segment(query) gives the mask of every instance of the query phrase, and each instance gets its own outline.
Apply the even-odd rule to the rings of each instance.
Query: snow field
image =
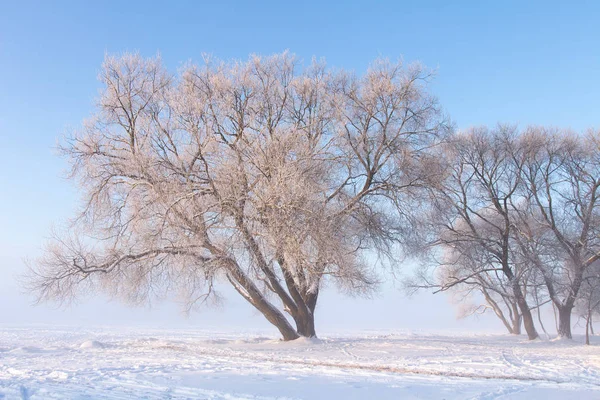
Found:
[[[0,399],[244,399],[261,400],[284,399],[543,399],[600,399],[600,339],[593,337],[595,346],[584,346],[579,336],[573,341],[527,341],[524,336],[435,334],[403,332],[324,336],[320,339],[301,339],[291,342],[281,342],[274,337],[247,333],[227,333],[207,331],[137,330],[117,328],[79,329],[0,327]]]

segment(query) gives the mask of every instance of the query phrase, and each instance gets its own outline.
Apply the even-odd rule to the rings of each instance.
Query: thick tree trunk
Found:
[[[315,327],[314,320],[314,316],[312,313],[308,313],[301,316],[299,315],[293,319],[296,321],[297,332],[300,336],[307,337],[316,337]]]
[[[295,331],[291,326],[286,317],[267,300],[234,261],[230,270],[235,282],[232,283],[236,290],[252,304],[274,325],[280,330],[284,340],[294,340],[301,336],[308,337],[315,337],[314,311],[318,296],[318,289],[313,292],[305,292],[306,288],[305,276],[301,274],[296,277],[300,282],[296,281],[287,266],[283,254],[277,254],[277,259],[288,291],[282,285],[279,278],[269,265],[258,244],[244,223],[242,218],[238,217],[235,222],[243,233],[246,242],[256,264],[264,274],[269,287],[281,300],[285,310],[294,320],[296,324]],[[235,283],[239,283],[240,288]]]
[[[299,336],[295,329],[291,325],[285,316],[267,300],[261,292],[239,267],[235,261],[231,261],[229,271],[227,277],[237,291],[241,295],[260,312],[262,313],[265,318],[279,330],[282,336],[285,341],[297,339]]]
[[[532,314],[529,308],[526,303],[521,307],[523,315],[523,323],[528,336],[528,340],[533,340],[539,337],[534,324]]]
[[[571,318],[572,306],[566,305],[558,307],[559,322],[558,323],[558,336],[564,338],[572,339],[571,326]]]
[[[307,293],[303,296],[295,315],[293,317],[295,321],[298,334],[305,337],[316,337],[315,323],[314,316],[319,292],[318,289],[316,291]]]
[[[520,286],[516,279],[512,277],[513,284],[512,285],[515,296],[516,301],[522,314],[523,324],[529,340],[533,340],[539,337],[534,325],[533,318],[531,311],[524,296]]]
[[[305,337],[316,337],[314,314],[319,292],[317,288],[315,291],[308,291],[305,276],[299,273],[298,279],[302,281],[298,284],[287,268],[283,255],[278,255],[278,262],[281,267],[286,286],[291,297],[294,307],[289,307],[289,312],[293,318],[296,324],[296,330],[299,335]]]
[[[589,319],[590,331],[592,335],[595,335],[593,325],[593,314],[590,314]]]
[[[292,328],[287,319],[283,314],[270,303],[254,284],[239,267],[236,262],[234,267],[231,271],[236,281],[246,290],[247,294],[242,291],[232,282],[237,291],[261,312],[269,321],[278,328],[282,335],[284,340],[293,340],[299,337],[298,332]],[[242,217],[238,216],[235,223],[242,232],[253,258],[268,280],[273,291],[279,296],[284,305],[294,317],[298,312],[298,307],[280,284],[276,275],[270,268],[258,244],[246,226]]]
[[[518,314],[513,318],[512,323],[512,333],[516,335],[520,335],[521,333],[521,318],[519,314]]]
[[[252,303],[255,307],[258,310],[264,315],[266,319],[274,325],[280,332],[283,338],[283,340],[287,341],[297,339],[299,336],[297,332],[293,328],[284,315],[277,310],[272,307],[266,306],[262,302],[257,304]]]

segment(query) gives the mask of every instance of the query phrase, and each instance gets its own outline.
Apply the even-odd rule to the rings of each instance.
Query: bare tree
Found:
[[[457,287],[470,288],[479,291],[510,332],[519,332],[521,316],[529,339],[538,338],[527,297],[527,278],[529,274],[528,265],[521,262],[515,250],[517,246],[513,238],[513,213],[519,202],[517,191],[520,185],[521,162],[514,155],[514,141],[517,132],[513,127],[501,126],[491,131],[486,128],[475,128],[456,135],[444,149],[444,153],[439,155],[443,177],[429,187],[431,210],[422,227],[430,233],[429,247],[441,255],[434,265],[438,271],[438,279],[432,283],[442,291]],[[498,303],[498,298],[505,302],[512,321],[508,323]],[[430,282],[421,286],[432,286]]]
[[[522,318],[518,305],[507,280],[496,271],[481,272],[481,264],[477,263],[470,268],[466,265],[475,260],[466,260],[464,256],[462,259],[456,259],[452,262],[446,262],[438,267],[437,280],[429,283],[429,287],[435,288],[439,291],[447,291],[453,294],[456,302],[460,305],[460,318],[492,311],[505,327],[509,333],[517,335],[521,334]]]
[[[523,253],[538,270],[546,286],[548,295],[558,310],[559,318],[558,334],[562,337],[571,338],[571,314],[588,268],[600,258],[600,232],[599,217],[600,157],[598,132],[590,132],[585,136],[541,128],[530,128],[521,139],[521,147],[525,153],[522,173],[524,184],[524,195],[528,200],[528,205],[520,215],[518,224],[519,239]]]
[[[293,56],[285,53],[269,57],[252,56],[248,62],[223,63],[208,59],[203,66],[188,65],[177,77],[166,72],[159,59],[146,60],[136,55],[106,58],[101,75],[104,87],[95,115],[62,148],[73,165],[72,176],[77,178],[84,197],[83,209],[68,231],[51,242],[44,256],[32,265],[32,285],[42,299],[65,299],[85,291],[101,290],[137,303],[155,297],[181,293],[189,306],[215,299],[214,281],[226,281],[280,331],[285,340],[315,335],[314,315],[320,289],[329,280],[352,293],[371,291],[376,281],[364,252],[375,250],[392,261],[393,247],[400,242],[409,223],[406,199],[426,178],[426,151],[445,127],[434,97],[429,96],[425,86],[430,75],[421,67],[378,61],[360,79],[342,71],[332,73],[319,61],[302,70]]]
[[[585,320],[586,344],[589,345],[590,343],[589,337],[590,333],[594,334],[593,325],[593,316],[600,315],[600,263],[596,262],[588,268],[584,277],[575,306],[575,311],[577,315]]]

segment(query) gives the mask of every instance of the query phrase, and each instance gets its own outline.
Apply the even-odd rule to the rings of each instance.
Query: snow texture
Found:
[[[404,332],[325,336],[319,339],[301,339],[290,342],[281,342],[275,338],[243,332],[233,334],[210,331],[135,330],[118,328],[87,329],[2,327],[0,331],[0,399],[229,399],[267,400],[278,399],[528,399],[600,399],[600,339],[594,336],[593,346],[583,346],[581,336],[572,341],[526,341],[523,336],[437,334]]]

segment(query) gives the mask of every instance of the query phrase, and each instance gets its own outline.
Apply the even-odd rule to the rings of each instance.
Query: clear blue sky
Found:
[[[60,177],[67,165],[52,152],[58,138],[70,127],[77,127],[90,112],[99,87],[96,77],[105,53],[136,51],[149,56],[160,52],[167,66],[173,71],[189,59],[198,61],[205,51],[221,58],[244,58],[251,53],[270,54],[288,49],[307,61],[313,56],[324,57],[330,65],[362,72],[376,56],[422,62],[438,71],[432,89],[458,127],[501,122],[556,125],[580,130],[600,126],[600,2],[511,1],[396,1],[216,2],[186,1],[163,2],[141,1],[0,1],[0,300],[4,305],[13,301],[20,316],[30,313],[12,278],[23,269],[22,257],[36,255],[51,224],[70,214],[77,200],[75,190]],[[16,317],[6,309],[0,312],[0,321]],[[437,307],[428,302],[423,307]],[[31,314],[40,316],[39,309]]]

